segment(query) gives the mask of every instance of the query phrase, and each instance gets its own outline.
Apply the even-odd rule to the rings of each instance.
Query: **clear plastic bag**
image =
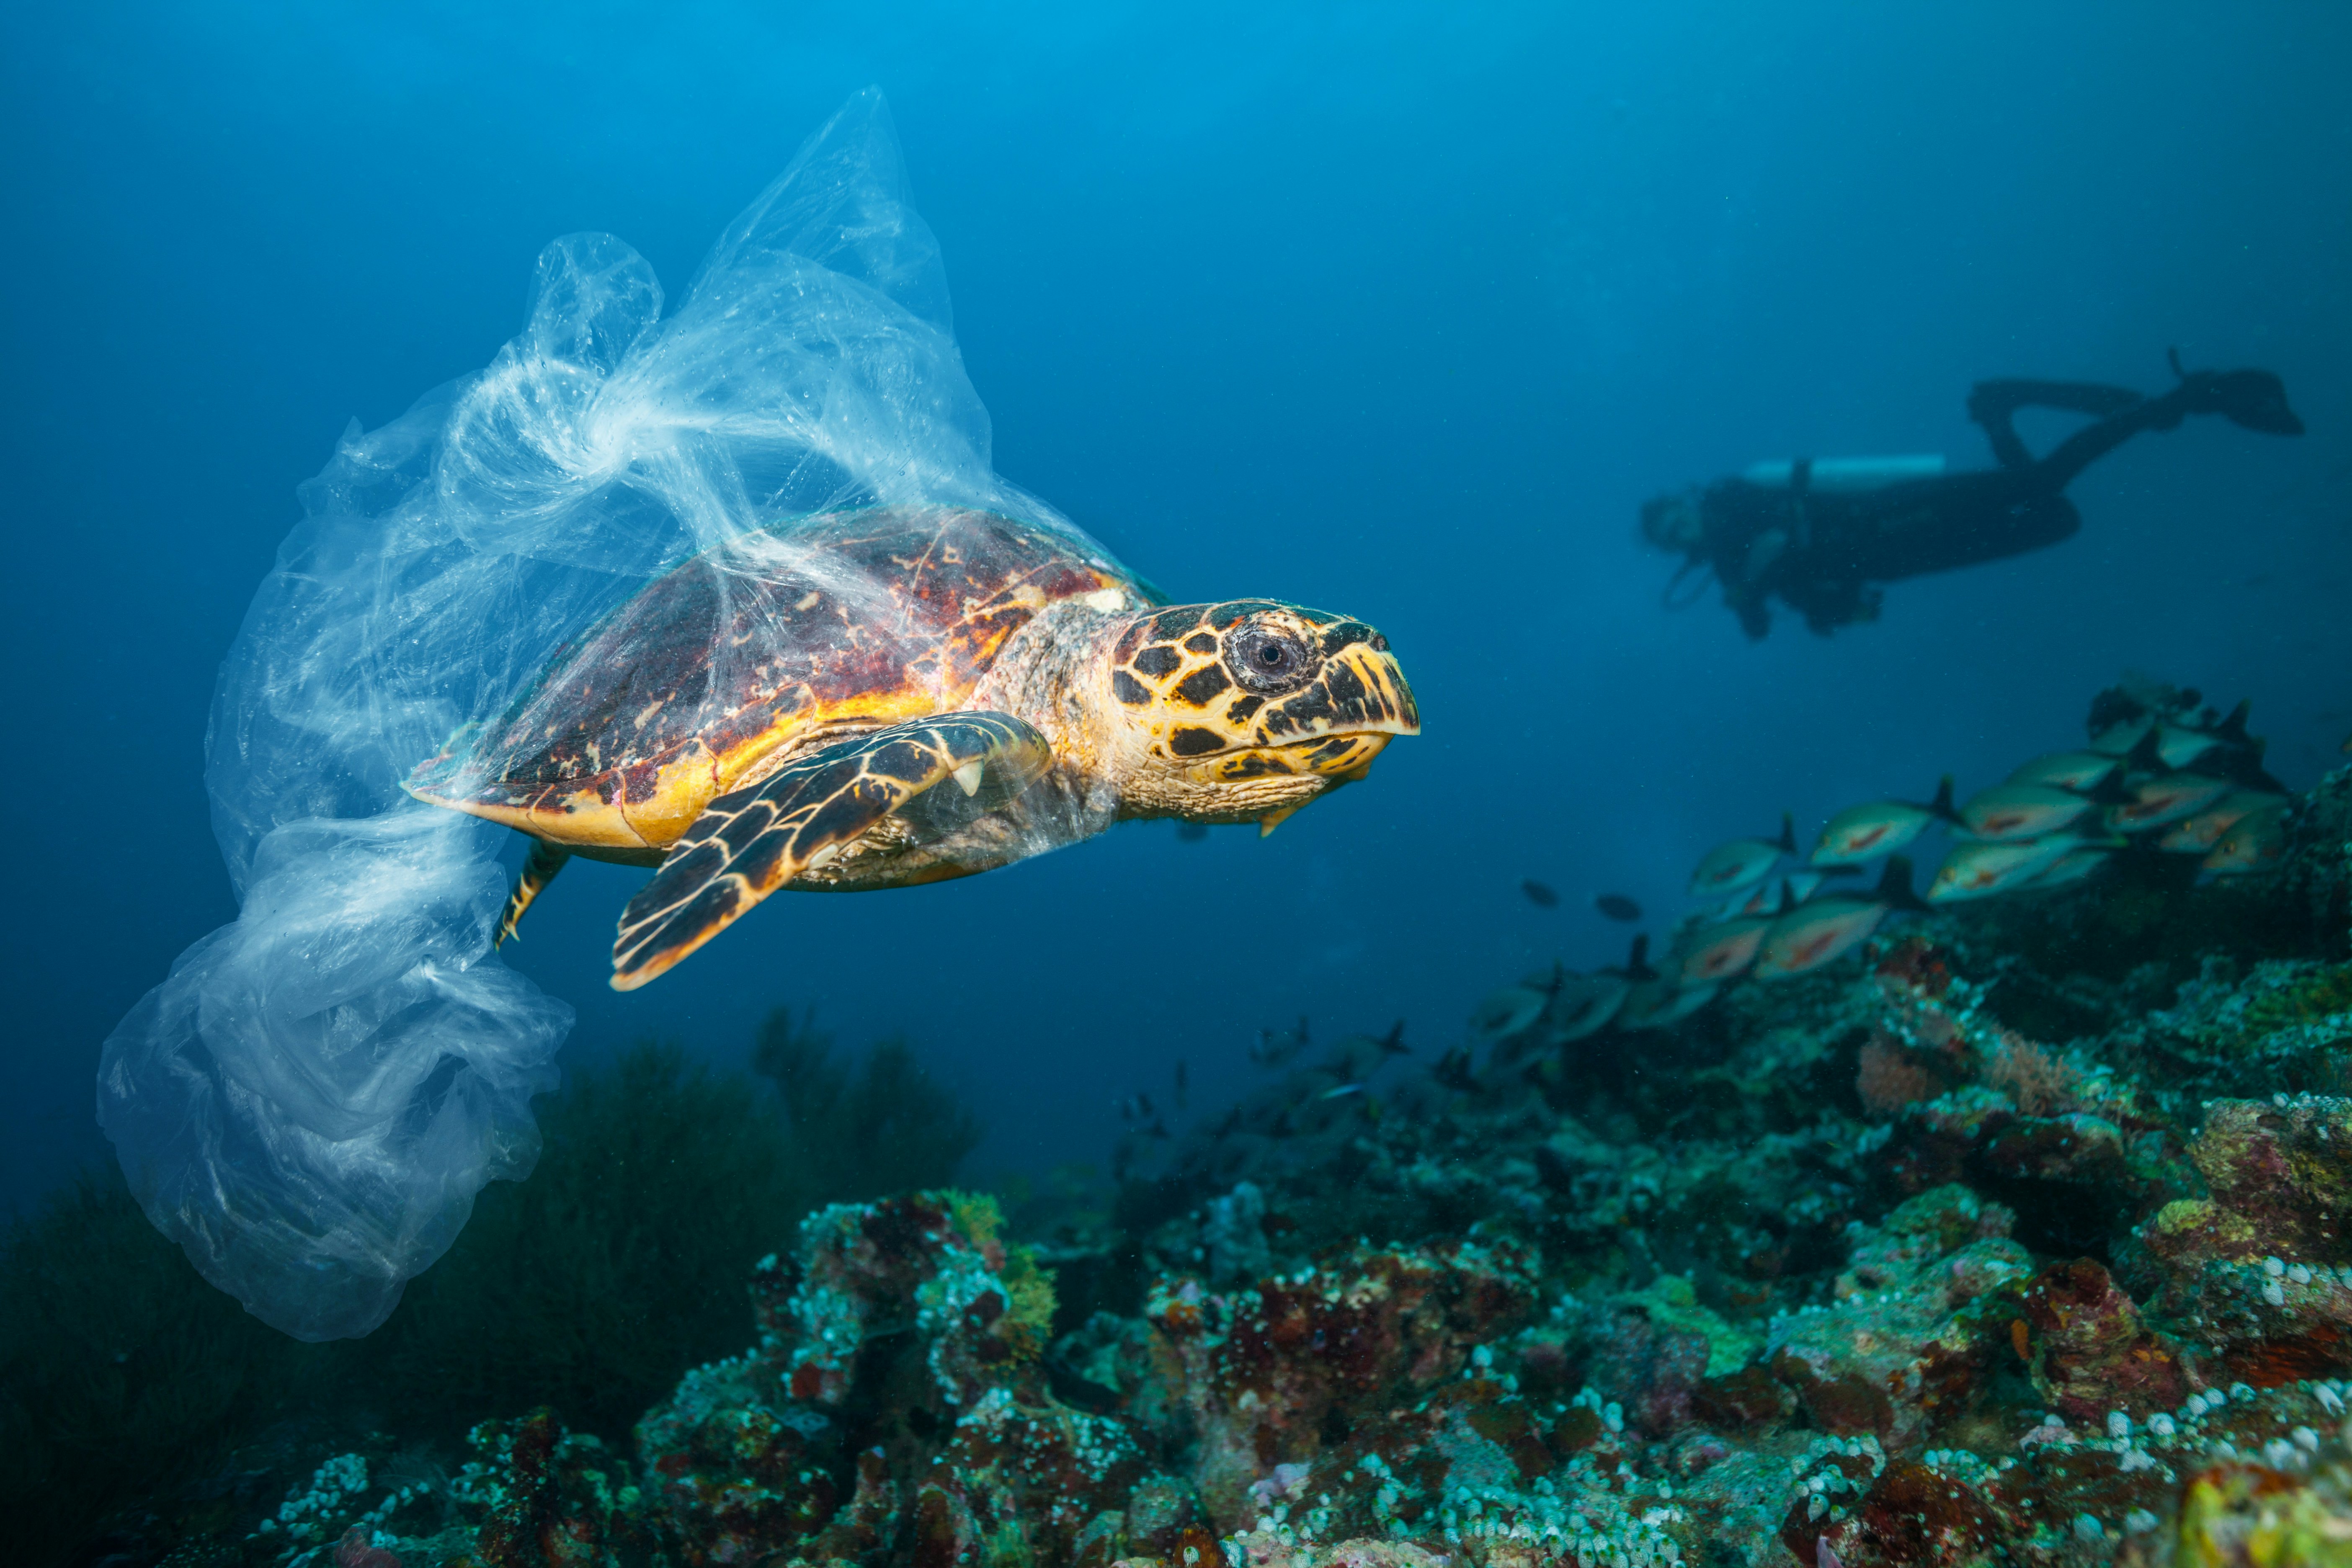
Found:
[[[106,1043],[99,1115],[147,1213],[213,1282],[286,1332],[313,1340],[365,1334],[456,1237],[486,1181],[526,1176],[538,1149],[529,1100],[550,1089],[571,1010],[496,961],[489,942],[506,889],[497,828],[409,800],[401,782],[456,732],[509,711],[551,660],[656,573],[759,529],[789,553],[793,519],[859,505],[955,505],[1010,512],[1097,548],[990,469],[988,422],[953,347],[938,247],[912,209],[879,93],[856,97],[723,235],[673,315],[648,264],[612,236],[567,236],[541,255],[527,326],[481,374],[439,388],[382,430],[351,434],[301,497],[306,513],[255,599],[217,688],[206,774],[216,833],[242,906],[239,920],[193,946]]]

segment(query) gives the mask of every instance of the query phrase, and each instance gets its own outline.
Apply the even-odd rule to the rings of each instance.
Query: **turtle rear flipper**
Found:
[[[494,951],[509,940],[517,940],[519,924],[525,912],[571,858],[573,851],[545,840],[534,838],[528,857],[504,908],[492,943]]]
[[[1049,743],[1034,727],[1004,712],[966,710],[898,723],[817,750],[759,783],[715,798],[670,849],[655,877],[633,898],[623,914],[614,952],[613,987],[632,991],[665,973],[763,899],[814,866],[821,865],[888,816],[921,799],[926,829],[938,833],[959,816],[976,816],[1024,788],[1052,762]]]

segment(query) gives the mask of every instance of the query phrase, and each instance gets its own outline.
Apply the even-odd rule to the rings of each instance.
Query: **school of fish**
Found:
[[[1574,1042],[1609,1030],[1658,1029],[1692,1015],[1740,976],[1768,982],[1812,972],[1854,950],[1895,917],[1927,917],[1960,901],[2042,893],[2107,873],[2119,856],[2198,857],[2198,876],[2237,877],[2266,872],[2285,858],[2290,832],[2288,791],[2263,770],[2263,741],[2247,733],[2248,702],[2220,717],[2192,692],[2133,695],[2120,688],[2097,701],[2087,748],[2037,756],[2003,780],[1957,803],[1948,775],[1927,802],[1880,799],[1845,808],[1828,819],[1811,851],[1801,857],[1792,817],[1784,813],[1776,837],[1732,839],[1707,852],[1692,873],[1687,891],[1702,907],[1678,922],[1664,957],[1652,963],[1646,938],[1637,938],[1628,964],[1582,975],[1559,967],[1487,995],[1470,1020],[1474,1036],[1515,1049]],[[1922,896],[1913,891],[1913,846],[1938,832],[1950,843]],[[1882,867],[1874,883],[1857,882],[1873,861]]]

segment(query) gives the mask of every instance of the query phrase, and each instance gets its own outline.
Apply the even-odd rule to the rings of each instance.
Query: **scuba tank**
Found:
[[[1757,462],[1742,471],[1738,478],[1748,484],[1769,489],[1799,489],[1816,493],[1845,493],[1871,490],[1895,483],[1934,478],[1946,472],[1946,459],[1940,453],[1879,457],[1782,459]]]

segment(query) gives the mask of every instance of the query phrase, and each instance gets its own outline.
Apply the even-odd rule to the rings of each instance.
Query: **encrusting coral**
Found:
[[[1537,1054],[1505,1047],[1382,1068],[1380,1041],[1340,1041],[1346,1072],[1302,1067],[1282,1086],[1142,1154],[1107,1214],[1064,1195],[1009,1205],[937,1185],[819,1209],[751,1273],[752,1342],[688,1373],[637,1423],[631,1452],[563,1431],[561,1412],[487,1412],[457,1473],[424,1473],[389,1440],[283,1480],[268,1518],[205,1535],[210,1562],[263,1564],[856,1564],[860,1568],[1647,1568],[1782,1565],[2352,1564],[2352,1085],[2346,886],[2352,879],[2352,771],[2296,799],[2293,844],[2276,870],[2217,885],[2124,883],[2137,928],[2167,933],[2126,963],[2111,888],[2073,888],[1885,930],[1843,960],[1776,984],[1741,983],[1673,1026]],[[812,1076],[787,1031],[779,1069]]]

